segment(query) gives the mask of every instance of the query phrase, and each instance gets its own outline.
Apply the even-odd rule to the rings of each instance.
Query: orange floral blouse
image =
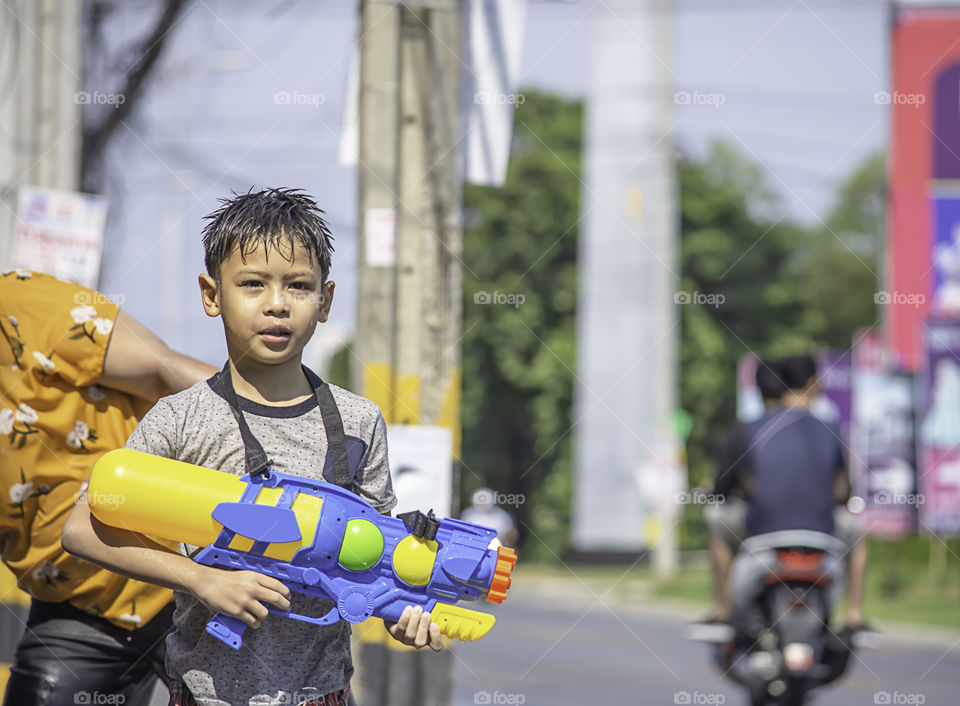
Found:
[[[107,451],[122,446],[150,405],[143,400],[97,385],[118,307],[103,294],[39,273],[15,269],[0,275],[0,510],[0,550],[4,563],[15,574],[19,587],[38,600],[53,602],[69,601],[74,606],[131,630],[147,622],[173,598],[169,590],[118,576],[65,553],[60,542],[63,526],[96,460]]]

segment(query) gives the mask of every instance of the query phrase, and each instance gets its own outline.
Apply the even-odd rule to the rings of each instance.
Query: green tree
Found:
[[[722,303],[716,306],[686,305],[681,310],[681,406],[692,414],[695,423],[688,444],[688,463],[693,484],[713,476],[715,453],[725,428],[734,420],[736,408],[736,364],[742,355],[753,352],[766,357],[827,348],[849,349],[854,330],[876,323],[874,294],[877,290],[878,233],[883,222],[884,192],[882,157],[871,157],[839,188],[837,200],[824,222],[808,228],[779,218],[778,204],[757,167],[726,145],[717,144],[701,162],[682,156],[678,164],[681,196],[681,289],[723,295]],[[697,513],[689,513],[686,524],[692,542],[703,541]]]
[[[568,537],[570,486],[570,437],[573,375],[575,368],[575,329],[577,228],[579,209],[582,108],[579,103],[530,90],[516,112],[510,163],[505,186],[495,188],[467,185],[464,189],[464,302],[462,350],[463,398],[462,498],[467,503],[473,490],[482,485],[521,499],[514,512],[528,555],[547,557],[563,554]]]

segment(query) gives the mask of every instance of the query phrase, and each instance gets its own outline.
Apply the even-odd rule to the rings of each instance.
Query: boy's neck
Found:
[[[237,395],[258,403],[270,406],[280,406],[299,403],[314,393],[313,389],[302,368],[299,357],[281,364],[267,365],[253,361],[241,361],[238,365],[231,356],[230,362],[232,382]]]

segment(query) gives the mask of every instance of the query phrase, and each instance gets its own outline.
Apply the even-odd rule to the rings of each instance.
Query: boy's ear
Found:
[[[318,322],[323,323],[327,322],[333,299],[335,287],[335,281],[327,281],[320,289],[318,304]]]
[[[204,273],[199,275],[198,279],[201,292],[202,301],[204,309],[207,315],[211,317],[216,317],[220,315],[219,291],[217,283],[214,279],[207,274]]]

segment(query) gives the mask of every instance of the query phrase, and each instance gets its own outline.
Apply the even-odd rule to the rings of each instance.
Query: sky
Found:
[[[356,174],[337,162],[350,59],[357,33],[356,4],[349,0],[277,0],[272,2],[196,0],[171,33],[157,72],[138,110],[121,126],[109,152],[107,191],[110,207],[100,289],[121,300],[125,309],[176,348],[219,365],[226,354],[219,322],[204,317],[196,277],[202,270],[201,227],[220,197],[261,185],[299,186],[314,194],[328,215],[336,240],[333,275],[338,285],[331,319],[308,351],[307,360],[321,360],[353,334],[356,305]],[[888,88],[889,11],[885,0],[676,0],[670,56],[660,57],[675,91],[673,141],[681,149],[701,155],[713,139],[726,140],[765,168],[786,217],[810,224],[825,216],[836,188],[864,158],[883,148],[888,128],[886,108],[875,96]],[[598,13],[647,12],[654,0],[630,3],[596,0],[530,0],[518,89],[538,88],[576,98],[586,96],[592,22]],[[117,62],[133,37],[141,36],[156,14],[157,3],[143,0],[120,3],[107,19],[104,51]],[[87,90],[111,91],[111,86],[87,84]]]

